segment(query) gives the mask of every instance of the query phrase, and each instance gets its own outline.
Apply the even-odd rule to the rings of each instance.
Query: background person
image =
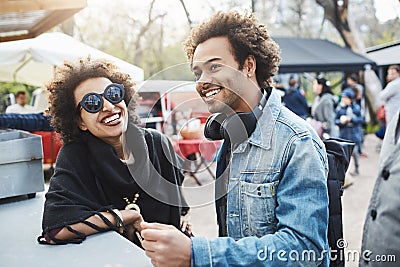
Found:
[[[386,123],[390,123],[391,120],[395,115],[400,108],[400,65],[392,65],[388,67],[387,75],[387,79],[388,83],[384,89],[379,94],[381,101],[383,101],[385,108]]]
[[[58,155],[54,173],[51,179],[45,202],[42,225],[43,231],[42,235],[38,240],[42,243],[58,244],[82,242],[88,235],[110,230],[114,230],[140,245],[134,232],[141,229],[139,223],[143,219],[150,222],[163,222],[180,228],[180,217],[182,211],[183,200],[178,187],[182,182],[183,176],[177,168],[175,155],[168,138],[153,130],[138,128],[135,124],[138,120],[134,113],[136,105],[134,94],[134,84],[129,75],[120,72],[117,67],[108,61],[87,58],[74,62],[67,62],[56,70],[55,78],[46,86],[50,93],[50,112],[54,129],[60,133],[64,144]],[[172,191],[168,191],[162,182],[165,179],[172,187]],[[144,191],[143,184],[149,184],[154,191]],[[127,103],[129,103],[133,113],[128,114]],[[154,197],[151,192],[160,194],[162,199]]]
[[[278,47],[268,34],[264,26],[258,24],[253,15],[242,15],[236,12],[220,12],[212,16],[210,20],[193,29],[186,43],[186,53],[197,81],[197,91],[208,106],[209,111],[215,115],[235,117],[237,112],[251,116],[253,110],[263,108],[259,118],[245,130],[250,135],[241,140],[236,139],[236,131],[240,131],[232,125],[234,133],[229,131],[230,125],[226,126],[226,136],[218,158],[217,169],[218,177],[216,183],[216,206],[220,237],[212,240],[200,237],[187,238],[171,226],[160,224],[142,223],[143,247],[155,266],[263,266],[267,264],[276,266],[289,265],[327,266],[329,260],[324,250],[328,251],[327,229],[328,225],[327,158],[323,143],[307,123],[283,106],[277,92],[270,87],[272,77],[277,72],[280,59]],[[298,259],[299,262],[284,262],[275,257],[264,262],[260,254],[266,248],[270,251],[285,251],[287,256],[291,251],[313,250],[317,259]]]
[[[398,198],[400,187],[400,115],[398,111],[389,124],[382,145],[380,156],[378,176],[375,183],[367,213],[364,226],[361,252],[366,254],[361,255],[359,267],[369,266],[398,266],[400,257],[400,233],[399,229],[400,225],[400,202]]]
[[[377,117],[380,127],[374,134],[383,141],[386,129],[387,120],[386,117],[385,102],[388,102],[389,108],[389,120],[392,116],[393,110],[396,110],[400,104],[400,101],[396,95],[396,91],[400,90],[400,86],[396,86],[396,84],[392,84],[389,88],[393,88],[385,92],[381,91],[379,96],[383,103],[380,107],[377,112]],[[399,70],[400,72],[400,67],[397,65],[393,65],[388,68],[386,79],[388,85],[393,81],[400,77]]]
[[[286,88],[285,94],[283,98],[283,102],[287,108],[293,112],[297,115],[305,120],[308,116],[308,106],[306,98],[302,95],[299,89],[297,79],[293,77],[290,77],[289,82],[289,86],[287,90]]]
[[[341,101],[336,111],[335,123],[339,126],[339,137],[346,140],[353,141],[356,145],[356,147],[353,151],[353,155],[355,167],[354,171],[350,173],[353,176],[359,176],[359,151],[357,147],[361,145],[362,139],[362,129],[363,117],[361,114],[361,109],[355,100],[354,91],[349,88],[342,91],[341,96]]]
[[[352,89],[354,92],[355,97],[354,100],[360,107],[361,108],[362,116],[365,116],[365,110],[364,87],[359,82],[359,78],[357,74],[356,73],[352,73],[346,77],[346,85],[345,89],[348,88]]]
[[[16,99],[16,104],[13,104],[7,107],[5,113],[10,113],[27,114],[34,113],[34,108],[31,106],[27,104],[27,95],[25,91],[18,91],[16,94],[15,101]]]
[[[365,97],[364,86],[359,83],[359,78],[357,74],[355,73],[351,73],[351,74],[347,76],[345,89],[347,88],[353,90],[354,94],[354,98],[353,102],[357,103],[360,107],[361,113],[363,119],[362,126],[366,125],[365,118],[366,110]],[[362,147],[364,140],[364,133],[362,130],[361,142],[357,144],[358,154],[363,157],[369,157],[366,153],[362,151]]]
[[[330,136],[328,137],[338,137],[338,130],[335,123],[335,108],[336,98],[333,93],[330,85],[329,81],[324,78],[320,77],[315,79],[313,83],[313,90],[315,97],[312,105],[311,112],[312,117],[323,124],[324,132]]]

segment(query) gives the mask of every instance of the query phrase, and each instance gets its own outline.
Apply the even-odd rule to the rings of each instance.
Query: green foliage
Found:
[[[32,92],[36,89],[36,87],[20,83],[14,82],[0,82],[0,113],[4,112],[7,106],[7,95],[11,93],[15,94],[19,91],[23,91],[27,92],[27,98],[28,104],[30,101]]]
[[[318,76],[322,76],[323,77],[330,81],[332,90],[335,95],[339,95],[341,91],[341,90],[343,75],[341,72],[327,72],[325,73],[320,73]],[[308,103],[311,104],[314,100],[315,97],[313,91],[313,85],[314,77],[318,77],[317,76],[315,73],[312,75],[305,75],[301,76],[301,85],[306,94],[306,98]]]
[[[188,35],[187,22],[184,18],[185,14],[179,1],[172,1],[168,4],[164,1],[144,1],[140,2],[129,0],[110,1],[106,0],[88,0],[88,7],[75,16],[74,36],[78,36],[85,43],[140,67],[144,69],[146,79],[169,79],[190,80],[194,79],[189,69],[183,66],[187,63],[182,47],[182,42]],[[204,20],[218,10],[226,11],[232,9],[244,10],[250,8],[253,2],[258,20],[266,25],[271,36],[297,36],[327,39],[344,46],[342,38],[334,26],[324,16],[324,9],[314,0],[299,0],[287,1],[273,0],[269,1],[259,0],[250,2],[234,0],[213,1],[207,0],[205,1],[185,1],[189,14],[194,26]],[[349,16],[354,22],[355,27],[354,31],[360,31],[360,35],[367,47],[400,39],[399,22],[399,18],[382,23],[375,17],[374,1],[351,0],[349,4]],[[309,99],[313,100],[312,86],[306,85],[305,90]],[[331,83],[336,83],[334,78]]]
[[[382,34],[378,40],[377,40],[375,45],[385,44],[396,40],[399,38],[400,38],[400,36],[395,37],[398,33],[398,29],[397,32],[395,28],[389,28],[391,29],[386,29],[386,30],[382,32]]]
[[[24,91],[28,93],[27,98],[29,103],[31,96],[32,92],[36,89],[36,87],[29,85],[16,82],[0,82],[0,95],[3,96],[7,94],[12,93],[14,94],[19,91]]]
[[[380,125],[378,124],[374,124],[368,123],[366,126],[366,133],[369,134],[375,133],[380,127]]]
[[[190,67],[187,61],[186,56],[183,50],[182,42],[178,42],[164,48],[162,54],[160,54],[155,51],[150,55],[143,57],[148,60],[145,66],[145,72],[147,76],[145,79],[162,80],[160,79],[171,80],[193,80],[194,77],[190,70]],[[154,63],[161,60],[163,62]]]

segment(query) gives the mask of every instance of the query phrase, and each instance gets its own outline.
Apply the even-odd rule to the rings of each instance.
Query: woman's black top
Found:
[[[143,218],[146,222],[156,222],[173,225],[179,228],[181,211],[187,209],[179,187],[182,183],[183,176],[179,169],[177,157],[168,138],[155,130],[140,128],[135,125],[130,124],[125,135],[124,153],[132,153],[135,162],[126,164],[120,160],[114,148],[100,139],[87,132],[82,132],[82,137],[80,141],[67,144],[63,146],[58,155],[54,174],[51,179],[49,189],[46,195],[42,225],[43,232],[42,237],[51,234],[51,230],[82,222],[86,219],[103,211],[112,212],[112,209],[123,209],[127,204],[125,198],[132,202],[135,194],[139,194],[136,204],[140,207]],[[86,236],[81,236],[76,239],[68,241],[60,241],[55,243],[82,242]]]

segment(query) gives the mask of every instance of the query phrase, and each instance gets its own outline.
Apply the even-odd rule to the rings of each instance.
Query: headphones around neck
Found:
[[[259,103],[252,112],[244,113],[246,112],[239,112],[228,116],[222,113],[215,113],[210,116],[205,123],[204,134],[205,137],[210,140],[221,140],[223,139],[228,140],[232,143],[238,144],[242,142],[248,138],[253,132],[255,130],[258,119],[260,118],[266,105],[268,99],[272,91],[272,87],[265,88],[267,89],[262,88],[263,92],[263,96]]]

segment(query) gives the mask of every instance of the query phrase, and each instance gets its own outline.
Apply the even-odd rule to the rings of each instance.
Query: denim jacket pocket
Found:
[[[240,181],[241,211],[243,236],[254,236],[261,237],[267,234],[270,234],[275,232],[277,228],[277,222],[275,210],[277,205],[276,190],[279,181],[259,184]]]

